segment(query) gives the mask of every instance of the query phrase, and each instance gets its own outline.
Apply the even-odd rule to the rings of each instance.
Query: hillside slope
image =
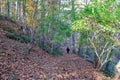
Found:
[[[101,80],[96,78],[98,78],[96,71],[93,68],[91,64],[85,60],[73,54],[64,54],[61,56],[57,57],[53,57],[53,56],[48,54],[39,48],[40,47],[34,46],[30,54],[25,54],[26,50],[26,44],[22,43],[19,42],[14,40],[9,39],[4,35],[8,32],[5,32],[2,28],[6,25],[1,25],[0,28],[0,80],[11,80],[16,78],[18,80]],[[0,22],[0,24],[5,23],[9,23],[5,21],[6,22]]]

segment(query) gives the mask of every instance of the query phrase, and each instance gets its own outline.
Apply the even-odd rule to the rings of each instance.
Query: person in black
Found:
[[[68,47],[67,46],[66,50],[69,55],[70,52],[70,48]]]

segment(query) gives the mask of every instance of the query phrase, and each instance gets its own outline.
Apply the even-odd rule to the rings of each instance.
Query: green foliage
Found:
[[[78,44],[84,46],[87,44],[88,44],[88,32],[86,31],[81,31],[81,35],[79,39]]]
[[[66,12],[62,9],[60,9],[60,5],[62,8],[62,5],[50,4],[48,9],[47,7],[47,5],[46,3],[45,5],[43,0],[41,3],[41,15],[42,13],[41,17],[38,22],[40,22],[39,29],[37,30],[38,34],[38,35],[42,37],[41,39],[41,43],[43,41],[45,42],[42,44],[40,44],[40,48],[41,47],[47,52],[56,56],[62,53],[57,46],[60,46],[60,43],[66,40],[67,38],[67,37],[71,36],[71,31],[70,27],[71,27],[69,23],[68,22],[67,23],[68,19],[66,19],[66,15],[69,14],[70,10],[69,12]],[[54,44],[59,44],[56,46],[51,46]],[[49,45],[46,44],[49,43]],[[44,39],[42,38],[45,37]],[[47,12],[46,10],[47,8]]]
[[[100,71],[101,72],[105,75],[112,78],[115,76],[115,68],[114,68],[117,62],[118,61],[109,61],[105,64],[106,68],[105,69]]]
[[[72,28],[73,32],[75,31],[80,32],[81,36],[78,42],[79,44],[80,45],[84,47],[85,46],[89,46],[94,52],[94,53],[98,59],[98,65],[102,67],[105,63],[111,59],[111,57],[115,55],[112,51],[112,49],[120,45],[119,42],[119,41],[115,36],[116,33],[120,32],[120,27],[116,24],[119,24],[120,20],[118,17],[119,17],[119,13],[118,12],[120,9],[119,5],[112,5],[115,4],[115,1],[111,0],[112,1],[105,2],[108,0],[104,0],[100,2],[96,1],[93,1],[92,4],[86,5],[84,9],[80,11],[79,16],[82,16],[77,20],[75,20],[72,24]]]
[[[44,41],[40,41],[42,42],[39,42],[39,47],[43,49],[43,50],[47,52],[46,49],[46,45],[45,47]]]
[[[16,33],[14,29],[4,26],[5,27],[2,27],[3,30],[11,33]]]
[[[61,35],[55,34],[53,40],[52,39],[51,43],[59,43],[65,40],[63,36]]]
[[[95,2],[92,4],[86,6],[85,9],[80,11],[80,14],[82,18],[82,19],[76,22],[82,25],[78,25],[85,28],[85,26],[89,26],[91,24],[87,25],[84,25],[86,22],[85,23],[86,19],[91,19],[92,20],[96,23],[101,26],[103,30],[113,32],[117,32],[115,31],[120,32],[119,28],[117,28],[114,24],[120,21],[117,20],[119,20],[118,17],[119,17],[117,11],[119,11],[120,7],[119,9],[119,5],[117,6],[116,4],[116,7],[112,6],[113,3],[114,5],[113,1],[105,2],[107,3],[104,2],[105,0],[102,2],[95,3]],[[75,21],[74,25],[76,23]]]
[[[14,77],[10,80],[17,80],[16,77]]]
[[[39,44],[40,49],[41,48],[46,52],[53,55],[53,56],[57,56],[62,55],[62,51],[61,51],[60,47],[56,46],[53,46],[53,52],[51,52],[51,47],[47,45],[46,46],[42,40]],[[52,45],[52,43],[49,44]]]
[[[59,47],[55,46],[54,46],[52,55],[55,56],[63,55],[61,54],[63,53]]]
[[[105,2],[107,1],[105,0],[102,1],[104,2],[93,2],[93,3],[86,6],[85,5],[85,9],[80,11],[80,15],[81,17],[80,19],[73,22],[72,30],[74,31],[78,31],[81,32],[82,36],[81,34],[82,39],[86,39],[87,35],[83,35],[86,33],[90,31],[92,32],[96,32],[103,31],[100,33],[102,33],[100,37],[104,37],[106,39],[110,41],[113,40],[111,36],[116,33],[119,32],[120,32],[120,30],[118,26],[115,25],[119,22],[118,15],[120,13],[115,12],[120,10],[119,5],[114,8],[114,6],[112,6],[112,5],[114,1]]]
[[[101,69],[101,71],[105,76],[113,78],[115,75],[115,73],[114,72],[104,71],[106,70],[102,71]]]
[[[19,41],[23,43],[30,43],[30,37],[23,35],[19,34],[15,33],[17,34],[11,33],[7,33],[6,35],[9,39],[13,39]]]
[[[15,33],[17,32],[13,29],[8,27],[6,27],[1,28],[5,31],[9,32],[7,33],[6,34],[6,35],[8,38],[16,40],[22,42],[29,43],[30,41],[30,37],[27,36],[23,34],[21,34]]]

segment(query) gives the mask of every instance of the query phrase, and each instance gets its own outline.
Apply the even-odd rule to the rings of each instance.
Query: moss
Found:
[[[4,29],[2,30],[12,33],[16,33],[15,30],[5,26],[1,28]]]
[[[16,33],[17,34],[13,33],[7,33],[6,36],[10,39],[16,40],[22,42],[22,43],[26,42],[24,43],[29,43],[30,41],[30,37],[29,37],[25,35],[18,34]]]
[[[39,44],[39,47],[49,54],[53,54],[51,55],[56,56],[62,55],[63,52],[60,50],[60,47],[54,46],[53,48],[53,52],[51,52],[51,47],[49,45],[49,47],[44,44],[45,43],[41,41]]]

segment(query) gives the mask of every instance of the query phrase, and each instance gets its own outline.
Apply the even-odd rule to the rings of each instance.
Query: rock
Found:
[[[0,49],[0,55],[4,55],[5,53],[6,52],[2,49]]]
[[[115,76],[115,80],[119,80],[120,76],[120,60],[115,67],[116,69]]]
[[[120,61],[119,61],[116,66],[117,73],[118,71],[120,74]]]
[[[2,41],[4,40],[0,39],[0,43],[4,42]]]

